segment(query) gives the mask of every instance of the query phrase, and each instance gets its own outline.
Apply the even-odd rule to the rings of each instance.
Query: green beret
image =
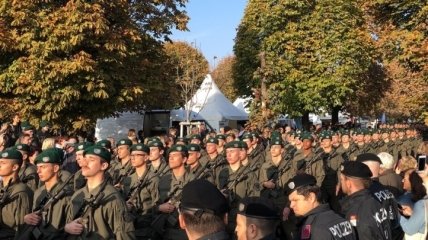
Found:
[[[196,144],[189,144],[188,146],[187,144],[187,149],[188,151],[199,152],[201,151],[201,149],[200,145]]]
[[[281,135],[281,133],[280,132],[275,130],[275,132],[274,130],[271,134],[271,138],[280,137]]]
[[[225,145],[225,149],[232,148],[241,148],[248,149],[248,145],[245,142],[241,141],[232,141],[230,142]]]
[[[141,143],[137,143],[139,144],[135,144],[131,146],[131,152],[134,151],[142,151],[148,154],[150,153],[150,148],[147,146]]]
[[[197,139],[201,141],[202,141],[202,137],[198,134],[195,134],[190,136],[190,140]]]
[[[255,139],[261,136],[260,135],[258,132],[253,131],[254,132],[251,132],[252,137],[253,135],[253,139]]]
[[[22,131],[35,130],[35,127],[27,122],[26,123],[21,125],[21,127]]]
[[[332,135],[327,131],[323,131],[325,132],[321,132],[321,134],[319,136],[320,140],[329,139],[331,140],[332,139]]]
[[[215,137],[220,140],[221,139],[222,140],[226,140],[226,136],[222,134],[219,134]]]
[[[359,161],[347,161],[342,164],[340,169],[341,173],[347,176],[352,177],[365,179],[369,179],[372,177],[372,173],[368,166],[365,164]]]
[[[185,154],[187,154],[188,153],[187,148],[186,146],[182,145],[174,145],[168,150],[168,154],[169,154],[173,152],[181,152]]]
[[[232,137],[234,140],[236,138],[235,134],[231,132],[232,133],[228,133],[226,136],[226,139],[228,137]]]
[[[103,148],[111,149],[112,147],[111,142],[109,140],[105,139],[99,141],[95,144],[98,146],[105,147]]]
[[[279,215],[277,210],[275,206],[272,201],[263,198],[257,197],[247,197],[243,199],[239,205],[238,209],[238,213],[247,217],[260,219],[271,220],[275,220],[275,221],[279,219]]]
[[[374,130],[369,129],[365,129],[364,131],[364,135],[372,135],[373,131]]]
[[[15,144],[15,149],[21,151],[27,152],[27,153],[31,152],[31,149],[29,145],[25,144],[17,144],[16,146]]]
[[[302,141],[306,139],[306,140],[310,140],[313,141],[313,137],[311,133],[309,132],[304,132],[300,134],[300,138]]]
[[[302,174],[298,174],[291,179],[287,185],[290,190],[295,190],[301,187],[308,186],[315,186],[316,184],[316,180],[314,176],[304,173]]]
[[[270,141],[270,145],[279,145],[283,146],[283,143],[282,138],[278,137],[274,137],[276,138],[272,138]]]
[[[218,144],[218,139],[213,137],[209,137],[211,138],[208,138],[206,143],[211,143]]]
[[[350,131],[346,129],[343,129],[341,132],[342,137],[344,135],[350,136]]]
[[[385,128],[381,130],[382,134],[385,133],[390,134],[391,131],[389,130],[391,129]]]
[[[129,147],[132,146],[132,141],[128,139],[122,139],[118,141],[117,146],[117,147],[120,146],[124,145],[128,145]]]
[[[36,166],[39,163],[47,163],[60,164],[62,163],[62,159],[61,156],[58,151],[54,148],[50,148],[43,151],[36,157],[35,162]]]
[[[354,133],[357,135],[365,135],[365,134],[364,130],[359,128],[359,129],[354,130]]]
[[[90,142],[84,142],[82,143],[78,143],[76,146],[76,151],[83,151],[88,148],[94,146],[94,143]],[[97,144],[97,146],[106,147],[101,145],[102,144],[98,145],[99,141]],[[110,142],[107,140],[106,140],[106,141]]]
[[[298,132],[293,131],[289,132],[289,135],[295,137],[296,137],[300,134],[296,133]]]
[[[161,139],[157,137],[150,137],[148,138],[147,139],[147,143],[149,144],[154,141],[160,141],[161,143]]]
[[[49,122],[45,120],[42,120],[40,123],[40,127],[42,128],[48,126],[50,126]]]
[[[241,138],[241,140],[243,140],[248,139],[252,141],[254,139],[254,135],[253,137],[252,133],[247,132],[243,134]]]
[[[99,146],[93,146],[86,149],[85,148],[84,155],[95,155],[100,157],[106,161],[106,162],[110,162],[111,160],[111,153],[103,147]]]
[[[160,141],[152,141],[150,142],[149,142],[148,146],[151,147],[165,148],[164,147],[164,146],[162,142]]]
[[[18,160],[18,164],[21,165],[23,160],[22,158],[22,154],[17,150],[13,148],[8,148],[1,152],[0,153],[0,159],[7,159],[14,160]]]

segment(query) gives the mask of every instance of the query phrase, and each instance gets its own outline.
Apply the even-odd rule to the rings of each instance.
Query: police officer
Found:
[[[63,228],[65,224],[67,211],[66,210],[72,191],[72,189],[65,183],[60,180],[58,174],[60,169],[61,159],[57,151],[51,148],[44,151],[36,157],[35,163],[37,167],[37,172],[44,185],[37,189],[34,194],[33,212],[24,216],[24,220],[27,225],[27,231],[18,239],[60,239],[63,235]]]
[[[87,178],[87,183],[85,187],[75,192],[71,198],[69,205],[67,217],[67,223],[63,230],[70,235],[66,239],[74,239],[78,238],[89,239],[135,239],[134,232],[134,227],[132,223],[132,219],[127,212],[126,205],[120,193],[109,182],[105,177],[105,171],[108,169],[111,158],[111,154],[104,148],[98,146],[94,146],[85,150],[82,168],[82,175]]]
[[[238,240],[272,240],[277,239],[276,235],[276,231],[279,220],[279,215],[277,210],[272,202],[267,199],[265,199],[258,197],[246,197],[239,203],[238,213],[236,217],[236,227],[235,232]]]
[[[148,170],[148,166],[150,150],[148,146],[143,145],[142,143],[132,145],[131,150],[131,165],[135,168],[135,172],[130,176],[126,177],[124,181],[124,194],[127,205],[128,208],[134,217],[135,236],[139,239],[150,239],[154,237],[154,233],[151,224],[154,218],[155,208],[159,202],[159,194],[158,187],[159,179],[154,173]]]
[[[228,204],[227,200],[224,196],[213,184],[203,179],[195,180],[187,184],[183,189],[183,196],[179,208],[179,217],[180,227],[185,230],[189,240],[228,240],[229,236],[226,231]]]
[[[388,216],[388,210],[381,206],[379,202],[374,199],[368,189],[369,188],[372,174],[368,166],[358,161],[348,161],[343,163],[341,167],[340,182],[342,192],[347,195],[342,201],[341,204],[342,213],[355,229],[359,239],[376,240],[385,239],[383,240],[391,239],[391,228]]]
[[[30,212],[31,210],[33,198],[33,192],[23,183],[19,181],[18,173],[22,163],[22,154],[18,151],[14,149],[8,149],[0,152],[0,176],[2,179],[0,186],[0,236],[5,239],[14,239],[15,235],[21,234],[24,226],[24,216]]]
[[[321,190],[316,184],[316,180],[313,176],[306,174],[298,174],[289,182],[288,186],[291,192],[289,196],[290,203],[290,207],[296,215],[303,218],[299,230],[298,235],[299,239],[347,239],[356,239],[356,235],[349,221],[346,220],[331,210],[327,204],[322,204],[321,194]]]

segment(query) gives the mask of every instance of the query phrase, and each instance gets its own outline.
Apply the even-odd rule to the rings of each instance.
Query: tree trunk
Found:
[[[310,129],[309,113],[309,112],[306,111],[306,113],[305,111],[302,117],[302,124],[303,130],[309,131]]]
[[[339,123],[339,115],[338,115],[341,108],[340,106],[335,106],[337,107],[333,107],[332,110],[331,117],[332,115],[332,121],[331,119],[332,127],[333,127]]]

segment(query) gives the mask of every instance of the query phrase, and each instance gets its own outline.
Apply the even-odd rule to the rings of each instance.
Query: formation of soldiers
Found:
[[[418,131],[404,124],[394,126],[384,125],[377,129],[363,129],[311,132],[297,132],[280,129],[262,135],[255,131],[247,131],[239,135],[232,130],[223,134],[192,135],[187,138],[176,137],[173,145],[167,145],[164,137],[151,137],[140,143],[134,143],[129,139],[121,139],[115,144],[105,139],[95,142],[73,143],[77,163],[80,169],[71,173],[63,169],[64,150],[56,147],[46,149],[35,154],[31,146],[31,141],[17,144],[0,152],[0,175],[1,179],[0,208],[0,239],[188,239],[179,221],[179,209],[183,189],[188,183],[198,179],[205,179],[212,183],[228,199],[227,232],[234,238],[238,215],[246,212],[239,208],[242,200],[251,197],[259,197],[273,203],[276,209],[280,239],[392,239],[403,234],[397,221],[398,210],[394,196],[377,181],[378,173],[373,172],[367,163],[380,164],[378,153],[389,152],[396,161],[405,156],[415,156],[422,139]],[[301,200],[312,199],[304,212],[301,205]]]

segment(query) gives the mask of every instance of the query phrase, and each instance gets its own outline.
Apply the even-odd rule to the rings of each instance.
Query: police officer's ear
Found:
[[[247,224],[246,229],[247,234],[246,232],[246,234],[249,238],[250,239],[256,239],[256,238],[258,234],[258,230],[257,226],[253,223],[249,223],[251,224]]]
[[[181,229],[185,230],[186,228],[186,226],[183,215],[181,214],[179,214],[179,224]]]

